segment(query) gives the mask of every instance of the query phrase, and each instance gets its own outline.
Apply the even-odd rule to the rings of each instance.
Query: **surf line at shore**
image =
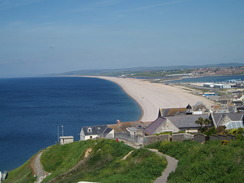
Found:
[[[112,77],[102,76],[84,76],[87,77],[91,77],[108,80],[117,84],[131,97],[138,103],[141,109],[142,113],[140,120],[144,122],[157,120],[159,109],[162,108],[171,108],[186,107],[188,104],[193,105],[198,102],[202,102],[204,104],[208,107],[214,104],[209,100],[201,96],[194,95],[181,88],[175,86],[171,86],[160,83],[152,83],[149,81],[141,79],[127,78]],[[83,75],[79,77],[84,77]]]

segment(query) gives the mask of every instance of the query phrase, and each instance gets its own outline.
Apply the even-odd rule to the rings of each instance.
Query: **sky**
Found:
[[[41,74],[60,73],[68,71],[92,69],[106,69],[140,67],[213,64],[224,63],[244,63],[244,0],[0,0],[0,77],[37,75]]]

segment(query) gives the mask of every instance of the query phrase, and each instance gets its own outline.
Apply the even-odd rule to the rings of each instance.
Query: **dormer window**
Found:
[[[87,130],[88,133],[91,133],[92,132],[92,128],[90,126]]]

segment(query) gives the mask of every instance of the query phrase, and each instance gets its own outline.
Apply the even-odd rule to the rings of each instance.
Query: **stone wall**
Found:
[[[180,141],[189,140],[193,140],[193,135],[192,135],[188,133],[180,133],[178,134],[172,134],[172,141]]]
[[[210,137],[209,135],[209,140],[236,140],[236,137],[232,135],[211,135]]]
[[[176,141],[193,140],[197,142],[202,143],[209,140],[235,140],[236,138],[235,136],[229,135],[225,136],[221,135],[215,135],[209,136],[209,137],[203,134],[196,134],[194,135],[187,133],[171,134],[173,135],[167,134],[158,135],[146,136],[139,136],[141,135],[132,136],[128,133],[115,133],[114,136],[115,139],[120,139],[128,141],[138,145],[148,145],[156,142],[163,141]]]
[[[201,143],[205,142],[207,140],[207,136],[203,134],[199,133],[200,134],[195,134],[193,138],[194,141]]]
[[[114,137],[116,139],[120,139],[128,141],[134,143],[138,145],[148,145],[155,142],[162,141],[170,141],[171,135],[165,134],[166,135],[161,135],[155,136],[157,135],[147,136],[142,136],[138,135],[133,137],[126,133],[116,133]]]
[[[171,137],[172,136],[168,134],[165,134],[161,135],[155,136],[157,135],[149,136],[142,137],[144,138],[143,141],[143,145],[147,145],[160,141],[170,141]]]

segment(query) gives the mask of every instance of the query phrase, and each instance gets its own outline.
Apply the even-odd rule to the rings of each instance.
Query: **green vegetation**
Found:
[[[41,158],[41,161],[46,172],[51,172],[51,175],[47,177],[48,178],[44,180],[49,180],[55,177],[64,173],[70,169],[80,161],[83,157],[85,153],[86,149],[94,145],[96,141],[86,141],[82,142],[75,142],[70,144],[62,145],[55,145],[50,147],[46,150],[44,152]]]
[[[49,148],[44,152],[41,160],[46,171],[52,173],[43,181],[46,182],[50,181],[57,182],[77,182],[82,180],[86,181],[101,182],[146,182],[144,183],[152,182],[156,177],[160,176],[163,170],[166,166],[166,160],[160,157],[146,149],[132,150],[134,149],[121,142],[117,142],[114,140],[88,140],[90,141],[77,142],[65,145],[56,145]],[[88,148],[92,149],[91,154],[87,158],[83,159],[85,153]],[[131,151],[133,151],[124,161],[123,158]],[[69,170],[75,166],[70,173]]]
[[[156,154],[144,149],[135,150],[121,142],[117,142],[113,140],[91,140],[83,142],[78,142],[71,144],[60,146],[53,146],[44,153],[42,157],[42,161],[46,171],[51,172],[51,176],[47,177],[44,181],[45,183],[49,180],[54,180],[54,182],[77,182],[81,180],[87,181],[100,182],[152,182],[156,177],[160,176],[163,170],[166,166],[166,160],[157,156]],[[84,155],[84,153],[87,148],[91,148],[92,151],[89,157],[85,160],[71,173],[61,176],[65,172],[66,172],[80,161]],[[130,156],[124,160],[122,159],[133,150]]]
[[[117,142],[114,140],[109,140],[102,139],[98,140],[92,140],[79,142],[63,145],[55,145],[47,148],[43,153],[41,160],[45,171],[51,173],[43,182],[67,183],[72,182],[77,182],[82,180],[86,181],[103,182],[127,182],[132,183],[136,182],[147,183],[151,182],[160,176],[167,163],[165,159],[146,149],[134,149],[126,145],[122,142]],[[3,182],[10,183],[33,183],[36,179],[33,174],[31,168],[31,159],[20,167],[10,172],[8,178]],[[88,152],[89,149],[90,155]]]
[[[236,136],[237,139],[244,140],[244,135],[243,137],[244,132],[244,128],[233,129],[227,130],[225,126],[219,126],[218,128],[212,127],[204,129],[203,129],[202,133],[208,136],[217,134],[218,135],[232,135]]]
[[[13,182],[22,183],[33,183],[36,179],[32,173],[30,166],[31,162],[31,160],[27,161],[26,163],[10,172],[9,171],[8,178],[3,182],[6,183],[15,183]]]
[[[202,132],[206,131],[209,127],[206,125],[213,124],[213,122],[212,121],[208,119],[204,119],[201,117],[200,117],[194,122],[200,125],[201,126],[200,131]],[[204,128],[203,126],[204,124]]]
[[[221,183],[226,182],[231,183],[244,182],[244,176],[243,172],[244,166],[244,140],[238,140],[234,141],[229,141],[222,146],[222,141],[209,141],[204,144],[197,143],[192,141],[178,142],[158,142],[148,146],[151,148],[155,148],[164,153],[174,157],[178,159],[179,161],[176,171],[169,176],[169,183],[181,182],[182,183],[186,182],[203,183],[207,182],[210,183]]]
[[[178,70],[157,70],[147,71],[143,71],[135,72],[127,73],[128,75],[128,77],[164,77],[169,75],[180,74],[187,74],[192,72],[192,70],[184,70],[180,69]]]

